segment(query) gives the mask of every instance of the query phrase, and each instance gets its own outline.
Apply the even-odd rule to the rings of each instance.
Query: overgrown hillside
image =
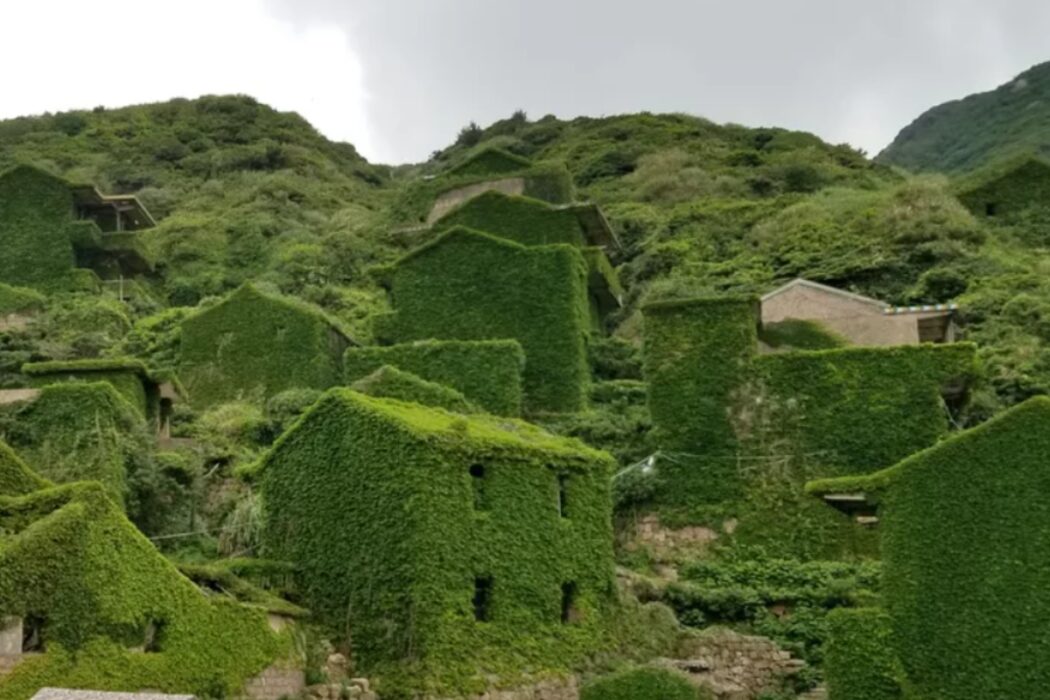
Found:
[[[832,146],[806,133],[715,124],[692,116],[643,114],[565,121],[549,116],[531,122],[522,112],[483,129],[472,125],[424,164],[392,168],[369,164],[349,145],[329,142],[297,115],[279,113],[249,98],[228,95],[111,110],[99,109],[0,122],[0,168],[16,162],[32,162],[75,180],[92,181],[114,192],[138,192],[160,222],[147,236],[159,263],[159,276],[102,338],[88,344],[65,306],[54,310],[47,340],[18,353],[44,359],[126,352],[156,353],[158,336],[180,312],[154,318],[125,338],[135,319],[219,295],[250,279],[321,305],[367,342],[371,316],[386,304],[367,271],[374,263],[388,262],[406,249],[396,231],[420,223],[403,203],[424,178],[453,166],[481,147],[497,146],[536,160],[562,160],[568,165],[580,197],[600,203],[627,248],[618,265],[628,304],[614,320],[617,336],[639,341],[638,303],[645,295],[677,295],[700,292],[763,292],[785,279],[803,276],[875,296],[893,304],[960,301],[971,338],[984,345],[995,389],[989,408],[1050,390],[1050,356],[1044,348],[1044,326],[1050,326],[1044,236],[1035,224],[994,225],[974,218],[953,196],[950,182],[934,177],[908,178],[846,146]],[[1035,95],[1050,71],[1036,67],[1019,93]],[[85,325],[96,333],[108,326],[89,313]],[[984,138],[1006,140],[1011,136],[983,128]]]
[[[892,144],[877,157],[877,161],[902,167],[912,171],[936,171],[955,174],[977,169],[991,162],[1006,159],[1019,153],[1050,154],[1050,62],[1031,68],[995,90],[970,96],[933,107],[900,132]]]

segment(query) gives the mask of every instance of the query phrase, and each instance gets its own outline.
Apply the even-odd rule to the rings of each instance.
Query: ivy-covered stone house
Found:
[[[574,190],[571,175],[563,163],[534,163],[527,159],[496,148],[486,147],[473,154],[465,160],[429,181],[425,182],[419,195],[430,209],[425,219],[428,225],[433,224],[454,208],[480,194],[493,191],[511,195],[521,195],[556,204],[566,204],[572,201]]]
[[[600,330],[604,316],[622,307],[623,291],[609,257],[623,252],[619,240],[599,207],[591,203],[575,203],[556,205],[527,197],[510,195],[492,190],[465,201],[432,225],[432,231],[443,231],[460,226],[480,231],[527,246],[561,244],[574,246],[582,251],[589,267],[588,287],[595,327]]]
[[[957,198],[977,216],[993,218],[1011,217],[1033,207],[1050,208],[1050,162],[1035,156],[1026,156],[991,165],[974,173],[956,184]]]
[[[149,371],[145,364],[140,361],[131,359],[95,359],[88,360],[60,361],[29,363],[22,366],[22,373],[29,377],[30,385],[38,388],[65,382],[89,383],[102,381],[111,384],[132,407],[151,424],[158,437],[166,438],[171,436],[171,419],[175,404],[182,400],[181,388],[177,381],[160,377]]]
[[[741,522],[735,536],[764,543],[783,543],[782,526],[790,514],[789,502],[797,504],[801,520],[795,538],[803,553],[835,555],[838,546],[853,547],[839,538],[852,536],[848,520],[839,523],[812,507],[803,490],[806,480],[823,476],[870,473],[895,463],[943,438],[951,427],[945,406],[958,408],[966,401],[969,386],[978,374],[975,347],[965,343],[911,345],[890,347],[845,347],[821,350],[766,353],[759,352],[760,313],[758,299],[730,297],[657,302],[645,306],[644,368],[656,444],[665,458],[658,462],[665,486],[657,498],[667,507],[693,508],[698,504],[720,504]],[[753,498],[763,492],[768,501]]]
[[[388,289],[394,312],[379,319],[375,333],[383,342],[392,343],[431,339],[458,340],[488,340],[511,339],[520,342],[526,356],[524,372],[525,410],[529,412],[573,412],[585,405],[590,372],[587,355],[587,341],[594,328],[589,300],[589,266],[578,248],[564,244],[526,246],[485,233],[456,226],[380,271],[381,283]]]
[[[144,688],[203,696],[231,697],[267,667],[290,656],[291,638],[270,629],[268,604],[245,605],[225,596],[207,596],[182,574],[130,523],[100,485],[91,482],[52,486],[35,475],[0,443],[0,700],[28,700],[39,688],[56,686],[102,690],[138,690]]]
[[[883,609],[843,611],[833,623],[826,670],[832,697],[841,700],[885,700],[901,697],[902,687],[915,697],[966,700],[1044,697],[1050,684],[1050,668],[1047,664],[1050,606],[1050,470],[1046,469],[1050,446],[1050,399],[1038,396],[973,429],[957,434],[878,473],[812,482],[807,490],[842,509],[867,508],[877,519],[881,537]]]
[[[21,165],[0,174],[0,242],[5,253],[0,258],[0,283],[46,290],[69,288],[83,282],[80,271],[86,271],[87,276],[111,280],[149,273],[153,264],[138,238],[137,232],[155,225],[152,217],[136,197],[129,195],[103,195],[94,186],[73,184],[32,166]]]
[[[491,675],[510,682],[527,667],[537,674],[567,670],[601,645],[606,614],[614,601],[610,478],[613,459],[576,441],[553,436],[524,422],[484,415],[467,416],[411,403],[370,397],[345,389],[331,389],[281,438],[253,471],[267,505],[262,539],[266,556],[296,564],[304,601],[338,637],[351,639],[357,669],[379,680],[379,692],[483,692]]]
[[[242,398],[267,398],[288,389],[297,388],[325,389],[342,383],[342,355],[353,342],[337,322],[315,307],[298,300],[266,293],[249,284],[245,284],[218,303],[202,308],[181,323],[178,372],[191,404],[196,408],[206,408],[213,405]]]
[[[885,346],[953,342],[957,339],[958,331],[956,321],[957,307],[952,303],[899,307],[862,295],[839,289],[806,279],[796,279],[764,295],[761,299],[761,321],[764,328],[771,329],[797,321],[803,321],[815,323],[852,344],[860,346]]]

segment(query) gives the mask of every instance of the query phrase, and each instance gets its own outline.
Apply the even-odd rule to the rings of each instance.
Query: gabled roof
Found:
[[[1009,428],[1015,423],[1023,424],[1027,421],[1034,421],[1050,432],[1050,397],[1036,396],[974,428],[958,433],[910,456],[893,466],[871,474],[821,479],[806,484],[806,493],[824,497],[830,494],[851,493],[864,496],[870,503],[877,503],[879,493],[892,486],[904,472],[919,465],[931,455],[946,450],[955,449],[983,439],[990,434]]]
[[[183,322],[202,316],[231,303],[246,301],[261,301],[282,306],[288,309],[311,316],[322,322],[345,339],[352,345],[359,345],[347,333],[340,322],[327,314],[322,309],[307,302],[297,298],[263,292],[250,282],[246,282],[216,304],[199,309],[186,318]]]
[[[274,444],[272,454],[303,425],[308,423],[312,415],[334,410],[361,411],[389,422],[420,438],[435,440],[435,447],[452,446],[457,443],[472,443],[495,450],[513,448],[544,452],[556,457],[587,461],[607,461],[611,459],[606,453],[594,449],[575,439],[553,435],[534,425],[517,419],[480,414],[467,415],[389,398],[370,397],[347,388],[332,388],[312,406],[297,423]],[[268,455],[256,466],[245,472],[247,476],[265,466],[269,459]]]
[[[52,485],[53,484],[37,474],[4,442],[0,439],[0,496],[20,496]]]
[[[1021,171],[1029,170],[1033,175],[1050,176],[1050,162],[1038,156],[1031,154],[1024,154],[992,163],[956,181],[953,188],[958,196],[964,196],[997,181],[1011,176]]]
[[[454,176],[467,174],[472,175],[496,175],[525,170],[532,167],[532,162],[525,158],[495,147],[486,147],[476,152],[460,163],[446,171],[443,175],[449,175]]]
[[[881,310],[888,308],[887,304],[873,298],[850,292],[817,282],[801,278],[797,278],[760,297],[762,302],[766,301],[798,287],[805,287],[862,303],[874,306]]]
[[[526,246],[499,236],[461,226],[457,226],[447,230],[432,240],[415,248],[388,265],[381,266],[375,269],[381,272],[386,269],[398,267],[426,254],[440,246],[460,240],[480,241],[496,247],[502,247],[508,250],[517,251],[524,251],[549,249],[558,247],[572,249],[571,247],[565,244],[554,244],[539,246]]]

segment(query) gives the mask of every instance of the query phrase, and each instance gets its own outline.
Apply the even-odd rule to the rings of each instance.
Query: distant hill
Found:
[[[953,174],[972,171],[988,163],[1025,153],[1050,155],[1050,61],[1033,67],[997,89],[940,105],[929,110],[900,132],[892,144],[877,157],[877,161],[902,167],[912,171],[937,171]]]

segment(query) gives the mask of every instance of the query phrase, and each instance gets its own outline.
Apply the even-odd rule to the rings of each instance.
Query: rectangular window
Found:
[[[46,651],[46,640],[45,633],[46,623],[45,618],[33,615],[24,617],[22,631],[23,631],[22,648],[22,653],[42,653]]]
[[[569,518],[568,491],[568,483],[569,479],[568,475],[563,474],[559,474],[557,478],[558,482],[558,511],[561,518]]]
[[[475,619],[480,622],[489,622],[491,613],[491,604],[493,585],[493,580],[491,576],[475,577],[473,603]]]
[[[154,620],[147,625],[144,636],[143,650],[147,653],[160,653],[163,649],[165,639],[166,623],[160,620]]]
[[[561,590],[561,622],[564,624],[570,624],[578,621],[579,615],[577,608],[577,586],[575,582],[562,583]]]
[[[474,505],[474,509],[479,511],[488,510],[486,487],[486,470],[484,466],[479,464],[475,464],[470,467],[470,474],[473,487]]]

